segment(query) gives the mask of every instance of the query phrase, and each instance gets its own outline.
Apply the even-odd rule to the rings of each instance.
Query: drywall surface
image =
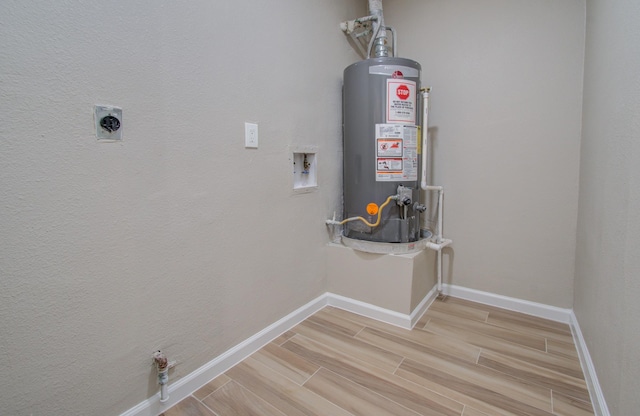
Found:
[[[414,59],[422,63],[422,85],[432,86],[430,121],[430,183],[445,186],[444,234],[455,243],[444,251],[445,282],[466,287],[565,308],[572,306],[578,192],[585,7],[584,0],[496,0],[424,1],[389,0],[384,2],[385,22],[397,29],[400,56]]]
[[[327,287],[328,292],[349,298],[403,314],[410,315],[436,283],[435,252],[426,249],[416,253],[397,255],[374,254],[358,251],[340,244],[331,243],[327,247]]]
[[[158,392],[150,353],[161,348],[178,366],[169,373],[172,382],[193,371],[231,347],[326,291],[325,245],[330,239],[323,221],[341,207],[341,89],[343,68],[359,59],[338,28],[338,22],[366,14],[361,1],[322,1],[166,2],[144,1],[79,2],[70,0],[22,2],[12,0],[0,2],[0,330],[0,401],[3,415],[117,415]],[[318,191],[302,195],[293,195],[290,145],[318,146]],[[93,104],[108,104],[123,107],[123,142],[106,143],[95,140]],[[244,149],[244,121],[259,124],[259,149]]]
[[[635,415],[640,407],[637,382],[640,377],[640,301],[640,257],[637,252],[640,245],[640,73],[640,3],[632,0],[596,1],[588,0],[587,5],[583,124],[574,308],[595,367],[611,415]]]

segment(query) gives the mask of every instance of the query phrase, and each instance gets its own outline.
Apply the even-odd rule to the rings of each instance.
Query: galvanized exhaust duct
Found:
[[[376,18],[373,21],[373,35],[369,46],[368,55],[370,56],[372,48],[375,47],[375,57],[387,57],[388,55],[387,41],[386,28],[384,22],[382,3],[382,0],[369,0],[369,14]]]

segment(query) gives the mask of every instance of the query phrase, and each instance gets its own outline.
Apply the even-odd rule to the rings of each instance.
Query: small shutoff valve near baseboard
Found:
[[[158,383],[160,386],[160,402],[163,403],[167,401],[169,397],[168,391],[169,369],[174,367],[177,363],[174,361],[169,362],[165,355],[161,350],[158,350],[153,353],[153,361],[157,369],[158,373]]]

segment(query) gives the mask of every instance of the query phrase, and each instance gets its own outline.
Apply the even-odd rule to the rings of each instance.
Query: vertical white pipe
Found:
[[[422,136],[422,145],[421,143],[422,151],[422,159],[421,182],[421,189],[427,190],[427,174],[428,152],[428,122],[429,100],[429,96],[430,88],[426,88],[421,90],[422,94],[422,99],[423,113],[421,130]]]
[[[439,188],[438,209],[438,232],[436,241],[439,245],[442,241],[443,233],[443,197],[444,191],[442,187],[440,190]]]
[[[158,372],[158,383],[160,386],[160,402],[162,403],[166,402],[169,398],[168,391],[169,367],[169,363],[166,357],[162,351],[158,350],[153,354],[153,358]]]
[[[169,398],[168,389],[168,368],[166,369],[158,372],[158,376],[160,387],[160,401],[161,403],[165,403]]]
[[[436,237],[436,243],[440,245],[442,242],[442,214],[443,194],[443,190],[441,187],[438,191],[438,231]],[[442,282],[443,278],[442,273],[442,247],[440,247],[437,252],[437,290],[439,295],[442,291]]]
[[[428,156],[428,125],[429,103],[429,96],[430,88],[424,88],[422,91],[422,97],[423,113],[421,130],[422,134],[422,159],[421,182],[421,189],[426,190],[438,190],[438,230],[436,236],[436,244],[442,244],[443,238],[443,210],[443,196],[444,190],[442,186],[429,186],[427,180]],[[442,272],[442,246],[437,249],[437,289],[438,293],[442,293],[442,283],[443,279]]]
[[[437,250],[437,289],[439,295],[442,291],[442,249]]]

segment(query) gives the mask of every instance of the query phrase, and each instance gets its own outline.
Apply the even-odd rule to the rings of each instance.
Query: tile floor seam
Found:
[[[381,397],[407,410],[416,414],[417,415],[422,415],[414,410],[384,395],[373,390],[366,386],[354,381],[350,380],[343,376],[328,369],[325,370],[329,371],[334,374],[338,377],[343,378],[348,381],[354,383],[373,394]]]
[[[219,414],[212,409],[205,403],[201,400],[198,401],[215,416],[219,416]],[[227,383],[223,384],[225,385],[231,381],[230,379]],[[217,388],[216,390],[218,390]]]
[[[363,326],[357,333],[353,335],[353,338],[357,338],[359,334],[367,328],[369,327],[363,325]]]
[[[589,408],[584,414],[593,414],[593,406],[589,397],[583,398],[584,380],[574,375],[563,372],[562,368],[571,369],[577,354],[567,353],[575,350],[575,339],[567,339],[551,327],[545,327],[543,322],[518,322],[522,317],[516,316],[511,320],[506,311],[488,312],[483,316],[476,314],[470,315],[468,310],[460,309],[459,318],[463,323],[467,318],[478,323],[473,325],[476,331],[469,332],[465,326],[448,329],[451,325],[448,320],[436,319],[432,316],[422,316],[413,331],[424,331],[440,339],[457,340],[477,349],[467,351],[468,365],[505,375],[527,383],[534,390],[525,390],[525,396],[515,402],[532,405],[528,399],[526,391],[536,392],[540,386],[546,390],[541,396],[553,415],[570,414]],[[365,330],[386,334],[403,341],[429,346],[431,338],[413,334],[408,331],[406,337],[396,330],[372,321],[351,318],[352,314],[347,311],[341,311],[334,317],[324,313],[319,316],[327,325],[316,323],[346,342],[347,338],[352,339],[359,345],[367,344],[396,356],[395,360],[387,361],[383,367],[370,362],[365,358],[338,350],[347,360],[369,365],[379,375],[385,374],[393,376],[387,379],[391,386],[396,386],[413,393],[422,392],[423,398],[442,404],[445,414],[465,416],[492,415],[486,410],[494,405],[475,396],[464,397],[465,393],[435,384],[427,383],[428,388],[403,370],[413,355],[413,351],[393,348],[387,341],[378,346],[375,341]],[[258,359],[255,361],[262,363],[272,373],[292,382],[307,393],[313,393],[350,414],[347,410],[335,403],[332,399],[319,395],[309,388],[311,379],[319,376],[320,370],[325,370],[353,384],[355,395],[365,399],[378,400],[368,394],[381,397],[397,406],[416,414],[428,413],[422,405],[415,407],[415,396],[405,402],[410,408],[401,403],[405,398],[404,394],[387,396],[387,388],[382,389],[376,384],[370,384],[369,380],[351,378],[348,372],[342,375],[343,371],[336,367],[341,372],[336,373],[320,363],[313,361],[314,367],[303,365],[293,356],[283,355],[281,361],[269,360],[267,365]],[[216,416],[226,415],[228,411],[233,413],[235,408],[221,408],[222,413],[218,413],[203,402],[208,399],[212,405],[216,405],[216,399],[224,396],[211,396],[231,382],[265,402],[280,415],[285,413],[270,402],[237,380],[232,378],[226,372],[217,377],[224,376],[228,379],[222,378],[217,382],[210,381],[212,387],[224,380],[226,381],[201,399],[194,396],[197,390],[188,397],[192,404],[183,408],[170,416],[183,416],[199,414],[194,406],[199,403],[203,406],[200,413],[209,412]],[[297,340],[306,340],[334,351],[336,343],[331,340],[331,347],[325,346],[326,342],[289,330],[281,334],[276,345],[281,348],[288,343],[294,347]],[[348,407],[350,402],[347,393],[341,389],[336,392],[343,397],[339,402]],[[499,328],[503,331],[488,331],[492,334],[482,331],[483,327],[489,330],[493,327]],[[519,343],[517,334],[529,335],[523,338],[524,345]],[[287,395],[286,391],[275,389],[274,394]],[[476,380],[473,386],[481,386],[485,384],[482,380]],[[494,336],[495,333],[501,333],[503,338]],[[435,321],[434,328],[426,328]],[[330,367],[336,364],[332,361],[327,363]],[[583,383],[573,384],[574,379]],[[537,344],[530,341],[538,338]],[[537,349],[527,344],[538,345]],[[295,354],[296,347],[289,351]],[[537,405],[533,406],[541,410],[546,411]],[[474,406],[476,400],[481,407]],[[306,353],[301,356],[306,359]],[[508,360],[503,364],[503,358]],[[297,382],[289,377],[295,377]],[[511,387],[504,385],[510,391]]]
[[[318,370],[317,368],[302,384],[299,385],[302,387],[306,388],[305,384],[315,375],[322,369],[326,369],[325,370],[327,369],[321,366],[318,366]]]
[[[192,396],[197,400],[201,402],[202,402],[208,397],[212,394],[213,394],[221,388],[233,380],[231,378],[227,376],[228,380],[224,383],[208,394],[201,399],[197,398],[192,392],[191,396]],[[211,380],[207,383],[207,384],[214,380],[215,380],[215,378]],[[205,385],[201,387],[201,388],[207,385],[205,383]],[[220,375],[225,375],[224,373]],[[198,391],[197,389],[196,392]]]

